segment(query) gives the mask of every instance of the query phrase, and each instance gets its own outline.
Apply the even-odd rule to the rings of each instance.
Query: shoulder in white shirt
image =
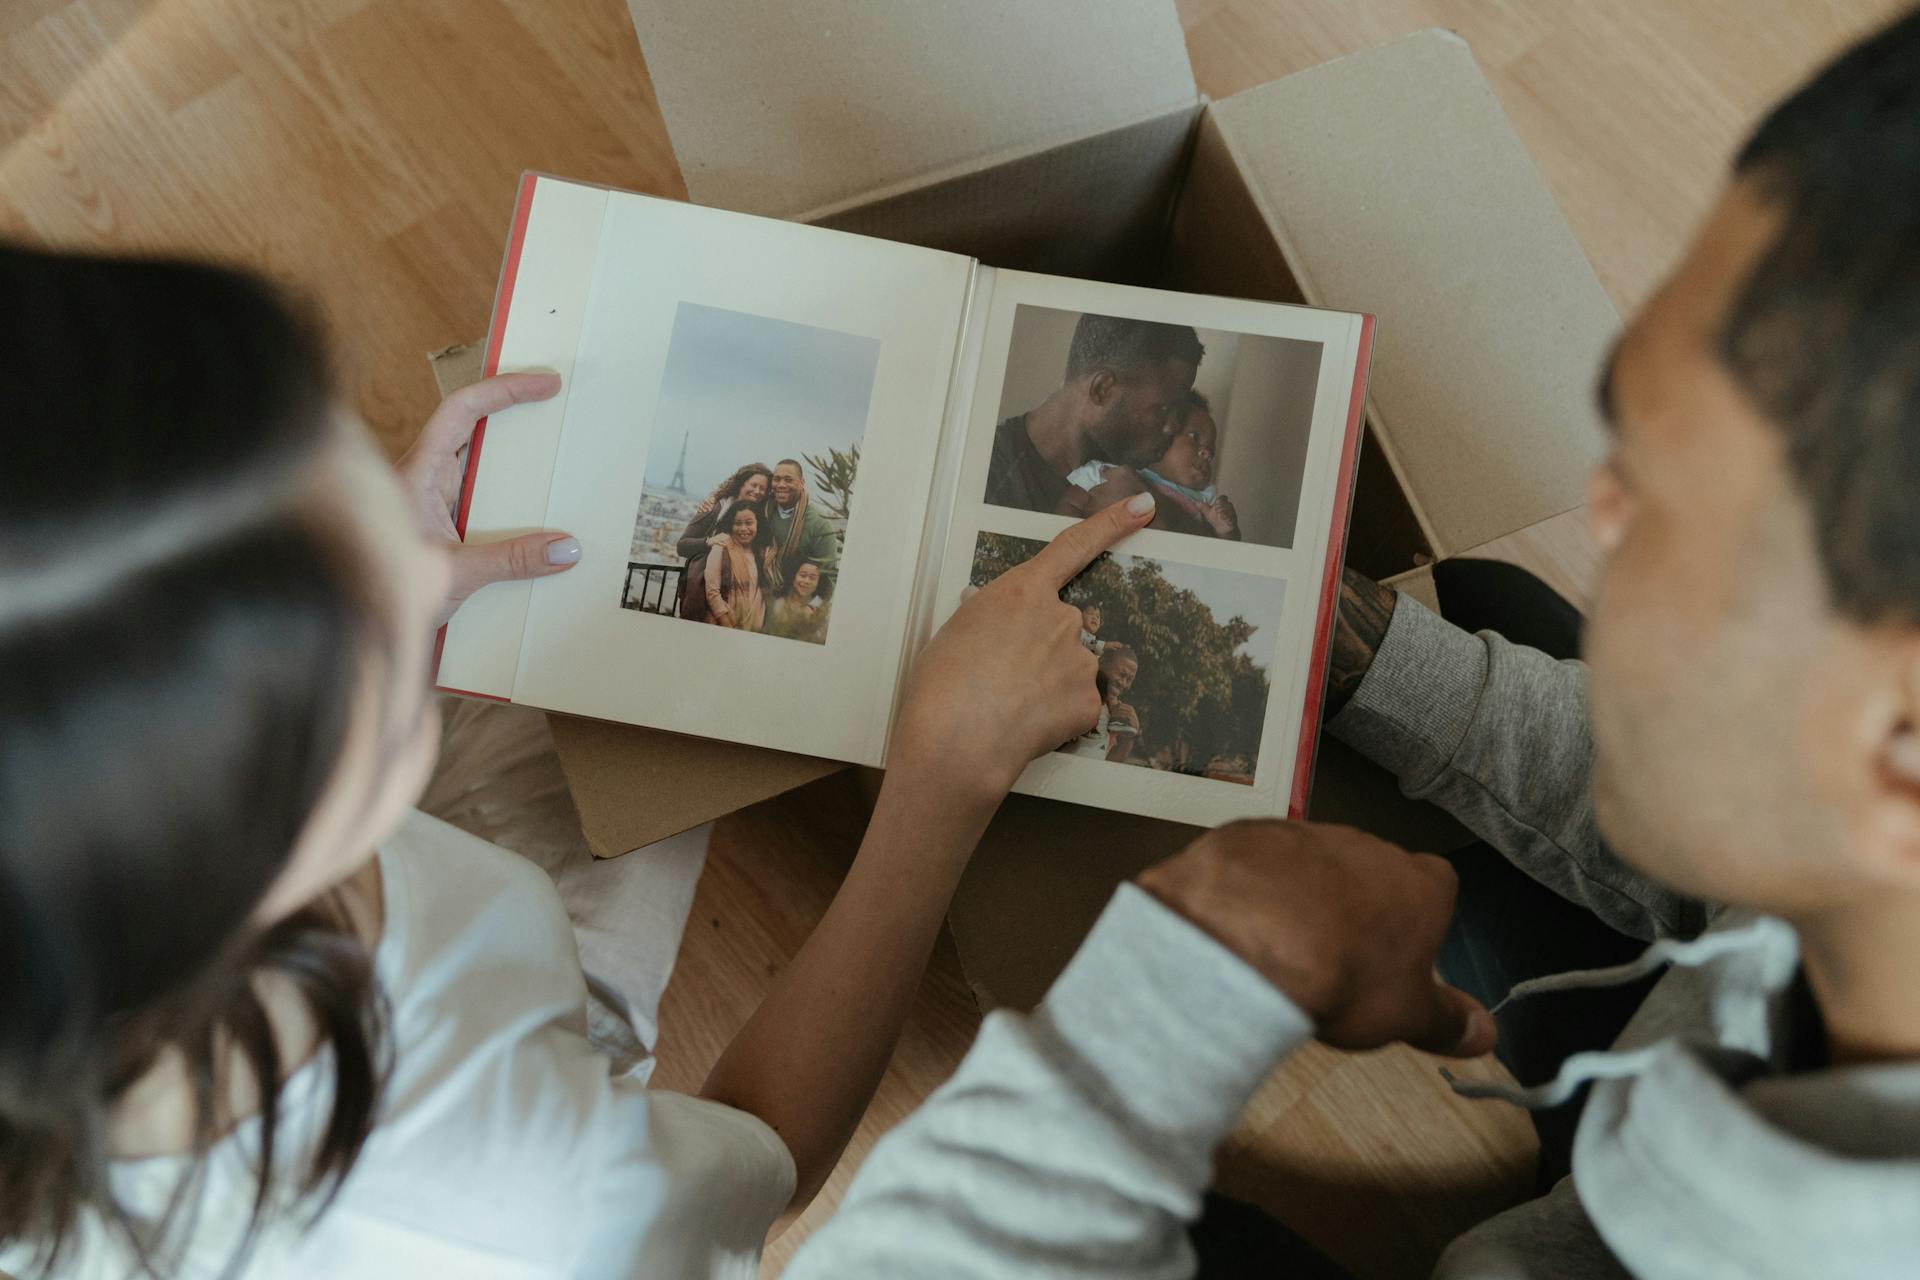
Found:
[[[537,865],[417,812],[379,850],[387,911],[375,969],[391,1003],[392,1067],[380,1122],[332,1206],[309,1232],[289,1217],[276,1220],[241,1274],[248,1279],[459,1276],[466,1280],[530,1280],[534,1277],[754,1276],[765,1232],[791,1199],[796,1173],[785,1144],[764,1123],[742,1111],[616,1077],[586,1040],[586,989],[571,929],[551,883]],[[250,1162],[258,1127],[244,1123],[212,1152],[200,1222],[184,1275],[218,1275],[252,1198]],[[282,1097],[284,1133],[311,1135],[325,1120],[331,1061],[325,1050],[289,1078]],[[155,1212],[183,1163],[170,1158],[116,1163],[118,1193],[138,1212]],[[58,1273],[59,1279],[126,1276],[128,1260],[94,1223]],[[26,1255],[0,1249],[0,1270],[24,1267]]]

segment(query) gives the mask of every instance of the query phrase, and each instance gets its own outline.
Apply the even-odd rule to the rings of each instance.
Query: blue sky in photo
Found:
[[[645,480],[648,487],[665,488],[671,481],[686,439],[686,491],[703,497],[738,467],[752,460],[771,466],[781,458],[848,448],[863,437],[880,347],[879,339],[682,301],[678,308],[657,405]]]

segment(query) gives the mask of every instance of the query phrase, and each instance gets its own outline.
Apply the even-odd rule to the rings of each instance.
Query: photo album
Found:
[[[1064,589],[1104,680],[1099,723],[1026,769],[1017,791],[1194,824],[1303,813],[1311,773],[1372,341],[1371,316],[1010,271],[943,251],[530,175],[522,179],[486,349],[485,372],[554,369],[564,382],[555,399],[518,406],[474,432],[456,519],[462,537],[487,541],[546,527],[574,534],[584,550],[571,572],[479,591],[442,634],[435,683],[447,692],[882,767],[898,702],[919,648],[964,600],[1083,515],[1148,491],[1157,514]]]

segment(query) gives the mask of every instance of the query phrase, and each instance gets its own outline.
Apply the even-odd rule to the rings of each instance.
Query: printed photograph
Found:
[[[1294,540],[1322,349],[1314,342],[1023,305],[1016,308],[984,499],[990,505],[1079,517],[1147,490],[1156,500],[1155,529],[1290,549]]]
[[[1061,597],[1081,611],[1081,642],[1097,656],[1104,700],[1099,723],[1088,734],[1058,749],[1091,760],[1180,773],[1248,786],[1254,785],[1269,694],[1268,674],[1284,600],[1285,582],[1236,572],[1106,552],[1066,587]],[[1040,551],[1043,542],[983,531],[976,540],[969,590],[977,589]]]
[[[879,339],[683,301],[673,326],[620,604],[628,609],[815,644],[825,644],[880,349]]]

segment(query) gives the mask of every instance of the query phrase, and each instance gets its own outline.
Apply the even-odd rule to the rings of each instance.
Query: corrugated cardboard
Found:
[[[861,0],[698,0],[628,0],[667,128],[692,201],[747,212],[821,222],[842,205],[869,205],[957,172],[1196,105],[1197,95],[1177,14],[1166,0],[970,0],[964,4]]]
[[[1588,383],[1618,320],[1463,42],[1431,30],[1207,105],[1195,100],[1176,15],[1167,0],[911,5],[889,0],[711,0],[700,6],[629,0],[670,131],[695,200],[958,250],[997,265],[1375,312],[1380,319],[1349,561],[1381,579],[1502,536],[1578,504],[1585,468],[1602,446]],[[1192,838],[1193,829],[1015,796],[989,830],[950,916],[963,963],[984,1004],[1028,1002],[1046,987],[1118,882]],[[555,716],[555,737],[596,853],[619,852],[778,792],[835,766]],[[1405,802],[1382,771],[1324,739],[1309,813],[1357,824],[1415,848],[1452,848],[1464,835],[1433,810]]]
[[[1193,103],[1111,130],[996,157],[902,191],[838,209],[815,220],[821,225],[964,253],[996,267],[1145,284],[1157,278],[1169,213],[1181,184],[1189,138],[1201,107]]]
[[[966,978],[982,1008],[1030,1008],[1043,995],[1092,926],[1117,885],[1184,847],[1202,832],[1193,827],[1019,795],[1005,801],[972,860],[950,910],[949,923]],[[1472,839],[1465,830],[1430,806],[1411,804],[1401,797],[1392,778],[1336,739],[1321,738],[1317,783],[1307,811],[1310,820],[1356,826],[1409,849],[1440,852],[1460,847]]]
[[[1580,505],[1585,474],[1605,451],[1604,433],[1593,404],[1592,383],[1619,318],[1465,44],[1449,32],[1422,33],[1257,87],[1215,104],[1206,113],[1247,180],[1307,302],[1380,316],[1368,416],[1436,555],[1448,556]]]

